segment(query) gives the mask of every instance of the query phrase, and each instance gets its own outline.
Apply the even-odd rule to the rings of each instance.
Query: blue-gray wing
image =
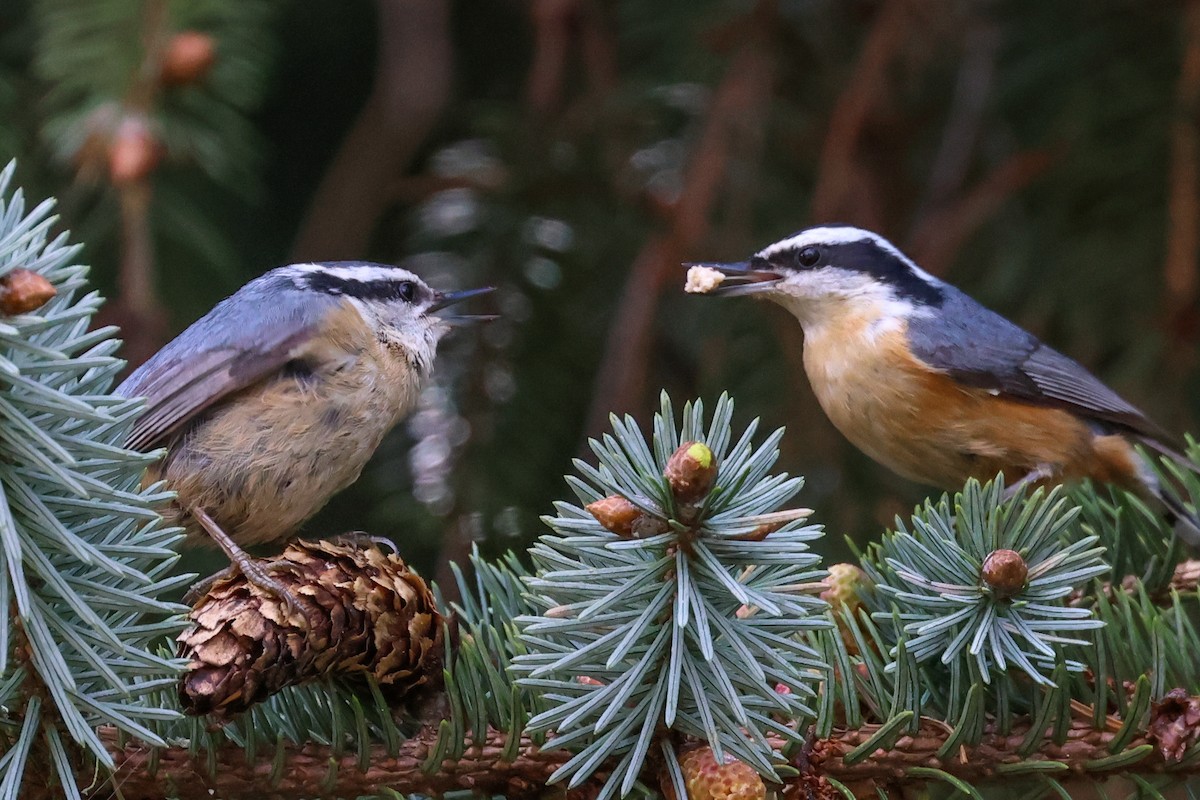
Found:
[[[1049,347],[1032,335],[999,315],[985,308],[961,292],[946,285],[942,313],[934,317],[914,318],[909,323],[908,336],[914,355],[927,364],[948,374],[961,383],[1034,403],[1067,409],[1089,419],[1162,441],[1169,441],[1169,435],[1075,361]]]
[[[164,444],[180,429],[223,398],[258,381],[282,367],[303,350],[337,300],[321,294],[296,289],[288,279],[272,271],[243,287],[171,341],[116,388],[115,393],[127,397],[145,397],[148,406],[136,421],[125,444],[131,449],[147,451]]]

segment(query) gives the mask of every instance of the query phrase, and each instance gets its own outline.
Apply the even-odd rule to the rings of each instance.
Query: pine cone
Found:
[[[0,313],[11,315],[27,313],[38,309],[56,295],[56,289],[43,275],[24,268],[16,268],[0,278]]]
[[[695,442],[684,442],[670,457],[664,470],[664,474],[677,501],[684,504],[698,503],[706,496],[713,485],[717,476],[718,468],[714,454],[706,444]]]
[[[152,131],[147,121],[139,116],[128,116],[120,122],[109,147],[109,177],[114,186],[129,186],[147,178],[157,166],[163,154],[163,147]]]
[[[760,775],[750,766],[726,753],[723,763],[718,763],[711,748],[706,745],[686,750],[679,755],[680,766],[688,795],[687,800],[765,800],[766,788]],[[665,777],[660,782],[667,797],[675,800],[671,780]]]
[[[161,67],[161,78],[164,83],[170,85],[183,85],[197,82],[203,79],[211,69],[216,60],[216,43],[211,35],[197,31],[182,31],[172,37],[165,50]]]
[[[1191,696],[1185,688],[1174,688],[1160,701],[1154,704],[1147,730],[1147,740],[1155,745],[1165,761],[1170,764],[1179,762],[1191,747],[1200,742],[1200,696]]]
[[[330,676],[348,677],[372,675],[391,698],[398,699],[423,686],[441,684],[444,626],[429,587],[394,554],[385,554],[376,547],[362,549],[335,543],[295,541],[271,562],[272,574],[308,609],[310,630],[300,628],[281,600],[263,592],[238,575],[216,582],[189,615],[194,625],[179,636],[181,654],[191,659],[178,692],[186,713],[229,715],[240,712],[287,686]]]

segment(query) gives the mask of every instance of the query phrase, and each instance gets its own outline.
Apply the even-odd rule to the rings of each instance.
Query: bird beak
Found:
[[[495,287],[483,287],[479,288],[452,292],[435,292],[433,303],[426,309],[426,313],[433,314],[467,299],[494,291]],[[440,320],[452,325],[488,321],[496,319],[498,315],[476,314],[437,314]]]
[[[684,268],[705,267],[721,272],[725,277],[721,284],[706,293],[718,296],[735,296],[755,294],[770,290],[785,277],[778,272],[767,270],[753,269],[748,262],[724,263],[683,263]]]

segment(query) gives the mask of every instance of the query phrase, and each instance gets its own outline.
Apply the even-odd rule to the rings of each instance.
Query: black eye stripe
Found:
[[[912,263],[894,249],[883,247],[871,239],[810,245],[776,254],[772,260],[780,260],[780,266],[801,270],[811,269],[815,266],[830,267],[839,270],[864,274],[892,288],[899,296],[917,303],[936,306],[942,303],[944,296],[939,286],[914,272]],[[810,250],[815,251],[816,258],[809,262],[813,254],[806,254]]]
[[[408,280],[399,281],[382,279],[366,280],[358,280],[341,277],[328,272],[313,272],[305,275],[305,285],[308,289],[333,295],[350,297],[367,300],[402,300],[410,303],[415,301],[421,293],[418,285],[414,281]]]

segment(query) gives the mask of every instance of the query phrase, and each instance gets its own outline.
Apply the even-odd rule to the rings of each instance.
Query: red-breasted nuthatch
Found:
[[[189,543],[216,542],[250,581],[295,605],[295,600],[240,548],[287,538],[337,492],[355,481],[386,433],[415,405],[422,384],[432,368],[438,341],[453,323],[480,317],[439,315],[443,308],[491,289],[441,293],[404,268],[362,262],[293,264],[270,270],[218,304],[129,376],[115,391],[125,397],[146,397],[146,409],[134,424],[126,445],[142,452],[165,446],[165,456],[148,471],[147,482],[163,479],[178,497],[164,516],[185,529]]]
[[[851,226],[812,227],[767,247],[743,263],[690,265],[688,290],[721,295],[750,295],[779,303],[797,318],[804,331],[803,362],[815,395],[830,420],[856,446],[884,466],[912,480],[945,489],[958,489],[970,476],[985,481],[1002,472],[1012,480],[1045,483],[1091,478],[1159,498],[1179,522],[1180,535],[1200,546],[1197,517],[1165,493],[1132,443],[1141,443],[1178,458],[1163,430],[1077,363],[919,267],[883,237]]]

